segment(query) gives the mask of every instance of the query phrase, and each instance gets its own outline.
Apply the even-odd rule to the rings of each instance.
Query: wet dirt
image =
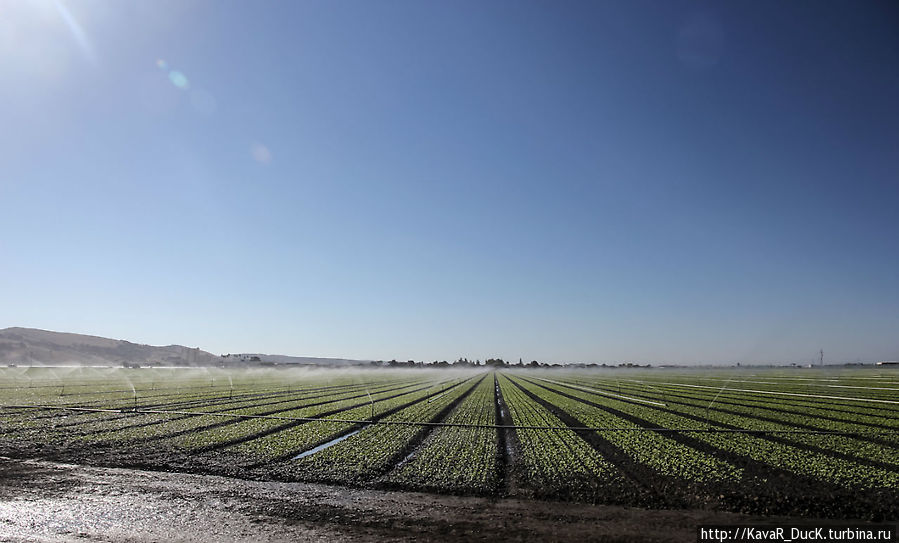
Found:
[[[700,510],[654,510],[545,501],[447,496],[409,492],[352,489],[316,484],[249,481],[227,477],[90,466],[0,457],[0,542],[67,542],[71,541],[160,542],[398,541],[648,541],[662,542],[695,541],[697,525],[758,521],[759,517]]]

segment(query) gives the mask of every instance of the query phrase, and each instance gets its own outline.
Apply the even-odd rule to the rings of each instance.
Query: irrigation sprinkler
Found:
[[[645,387],[646,387],[652,390],[656,391],[662,395],[663,401],[666,405],[668,403],[667,400],[667,393],[665,390],[659,389],[648,384],[644,381],[637,381],[640,383]]]
[[[374,405],[372,397],[367,387],[366,391],[370,401],[370,405],[371,411],[370,420],[372,420],[373,422],[374,416]]]
[[[732,375],[722,386],[721,388],[713,399],[706,407],[707,430],[711,430],[710,412],[710,408],[717,400],[720,395],[728,384],[734,379]]]

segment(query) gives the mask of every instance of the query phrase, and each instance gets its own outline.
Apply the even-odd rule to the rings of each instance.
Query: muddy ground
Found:
[[[354,489],[316,484],[249,481],[225,477],[79,465],[0,457],[0,542],[112,541],[117,542],[189,541],[193,542],[368,541],[649,541],[661,542],[696,541],[696,525],[756,522],[762,519],[739,514],[692,510],[645,510],[622,507],[525,500],[446,496],[408,492]]]

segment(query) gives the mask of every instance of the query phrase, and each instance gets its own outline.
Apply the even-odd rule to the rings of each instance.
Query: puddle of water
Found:
[[[368,424],[359,429],[325,443],[302,453],[292,458],[296,460],[312,455],[353,436],[369,426]]]

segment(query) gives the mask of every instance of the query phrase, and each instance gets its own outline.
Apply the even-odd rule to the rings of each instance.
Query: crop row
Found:
[[[334,439],[360,425],[348,422],[322,423],[310,423],[290,425],[284,429],[238,443],[228,449],[248,458],[255,463],[277,460],[285,460]],[[338,411],[321,419],[368,420],[384,418],[384,413],[390,413],[408,404],[418,404],[439,393],[445,388],[455,390],[460,381],[455,380],[441,383],[437,386],[430,385],[420,386],[393,397],[375,398],[374,411],[369,403],[351,409],[341,410],[342,406],[333,408],[328,411]],[[257,425],[254,427],[258,431],[261,427]],[[248,426],[252,426],[252,421],[248,421]]]
[[[830,410],[824,412],[806,407],[787,409],[769,399],[757,400],[746,398],[735,401],[730,398],[707,393],[688,393],[641,389],[637,386],[620,388],[625,395],[667,403],[671,408],[692,415],[694,419],[710,419],[729,420],[731,425],[750,430],[794,431],[803,430],[853,433],[860,432],[870,434],[854,438],[845,436],[781,433],[782,438],[800,444],[828,449],[881,462],[899,462],[895,449],[899,441],[899,432],[889,432],[894,428],[899,431],[899,419],[866,417]],[[606,388],[592,384],[596,391],[614,392]],[[589,388],[570,382],[577,389]],[[556,381],[561,384],[569,381]]]
[[[450,427],[435,429],[417,451],[383,479],[386,484],[414,489],[458,492],[475,494],[494,493],[498,487],[500,474],[498,462],[497,431],[492,428]],[[494,398],[494,378],[483,378],[474,391],[459,404],[446,419],[446,423],[492,425],[496,424],[496,412]]]
[[[323,413],[344,410],[369,401],[369,394],[353,391],[340,395],[321,398],[291,400],[271,405],[251,405],[225,411],[221,414],[229,417],[206,415],[190,415],[160,424],[123,429],[116,429],[92,436],[92,440],[156,440],[158,446],[192,450],[244,437],[286,424],[284,420],[273,418],[241,418],[241,416],[311,417],[319,416]],[[402,386],[376,390],[370,396],[376,402],[399,395],[407,394],[421,388],[422,384],[413,382]]]
[[[639,430],[640,426],[629,420],[590,406],[538,386],[528,381],[517,379],[516,383],[533,394],[541,397],[574,417],[585,426],[617,429],[599,433],[608,441],[623,451],[636,462],[647,465],[658,474],[690,480],[704,481],[739,480],[742,470],[727,462],[672,440],[669,434],[663,434]]]
[[[899,487],[899,478],[895,472],[855,462],[805,448],[799,448],[771,438],[743,433],[708,433],[698,432],[690,434],[690,439],[706,443],[717,450],[751,458],[756,461],[786,468],[798,474],[836,483],[845,486],[878,487]],[[626,413],[641,420],[649,427],[682,428],[695,428],[697,424],[696,415],[692,419],[687,413],[675,412],[655,406],[633,403],[577,389],[568,388],[564,390],[565,395],[594,403],[593,413],[613,410]],[[728,425],[732,427],[733,415],[709,412],[710,421],[717,426]],[[558,394],[545,389],[543,393],[555,398]]]
[[[416,445],[415,441],[423,438],[429,429],[413,425],[393,424],[377,424],[365,427],[351,437],[304,458],[288,461],[285,471],[298,475],[303,479],[334,482],[357,483],[379,476],[391,468]],[[442,392],[438,390],[422,400],[384,418],[380,422],[434,422],[450,409],[461,396],[472,392],[477,378],[471,378]]]
[[[847,426],[847,431],[866,431],[868,426],[899,429],[899,407],[892,409],[886,405],[870,408],[857,404],[836,406],[830,403],[825,404],[807,401],[801,398],[781,397],[723,390],[703,389],[688,389],[668,386],[660,383],[649,384],[642,381],[636,382],[613,382],[562,378],[562,382],[590,387],[609,393],[624,391],[628,395],[648,399],[664,401],[671,399],[688,399],[715,405],[722,404],[754,410],[789,413],[808,416],[810,422],[822,417],[839,422],[844,422]]]
[[[869,374],[812,383],[775,375],[724,375],[620,372],[616,380],[611,373],[515,371],[460,373],[454,371],[303,373],[309,378],[280,380],[278,371],[256,377],[238,373],[197,374],[181,382],[171,375],[157,381],[150,374],[130,373],[138,396],[118,382],[90,382],[90,375],[119,376],[116,371],[82,374],[77,383],[28,381],[20,372],[11,383],[0,368],[0,403],[62,404],[107,407],[122,411],[99,413],[0,408],[0,454],[36,454],[37,449],[112,464],[126,460],[168,469],[192,469],[244,476],[486,495],[516,495],[670,507],[699,506],[735,508],[742,511],[808,514],[821,499],[830,504],[823,514],[865,516],[865,510],[852,504],[852,498],[883,518],[899,500],[899,406],[858,400],[891,398],[892,377]],[[841,390],[844,398],[819,398],[818,390]],[[145,413],[142,409],[194,413]],[[801,395],[782,396],[763,393],[775,391]],[[808,433],[817,431],[847,433],[843,435]]]
[[[538,495],[594,496],[622,486],[624,476],[619,470],[573,431],[569,430],[546,430],[517,428],[515,434],[520,460],[523,465],[525,484]],[[512,420],[516,426],[539,426],[566,427],[564,423],[529,397],[505,376],[499,376],[500,389]]]

